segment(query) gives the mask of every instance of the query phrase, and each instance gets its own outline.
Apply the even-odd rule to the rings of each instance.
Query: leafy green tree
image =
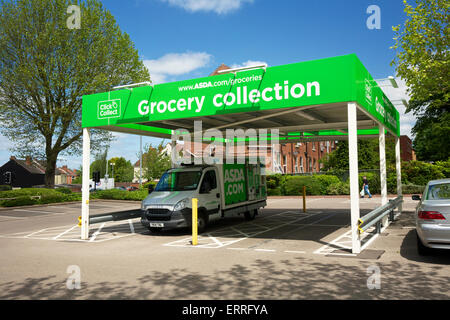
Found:
[[[415,0],[415,8],[404,0],[406,14],[408,18],[403,26],[398,25],[392,28],[396,33],[394,38],[395,42],[393,47],[397,52],[392,64],[396,66],[398,76],[404,79],[408,87],[408,92],[411,98],[406,111],[414,114],[418,119],[412,131],[415,135],[414,146],[418,159],[435,161],[448,159],[450,155],[450,122],[449,87],[450,83],[449,56],[449,34],[450,4],[449,0]]]
[[[0,131],[13,142],[15,152],[20,156],[29,155],[46,160],[46,186],[53,186],[57,159],[59,154],[71,155],[80,153],[82,141],[81,116],[82,95],[110,90],[112,86],[151,80],[149,74],[128,35],[122,32],[110,12],[104,9],[99,0],[0,0]],[[91,130],[91,145],[94,150],[101,150],[109,143],[111,136],[108,132],[100,130]],[[78,5],[81,10],[80,29],[68,29],[68,23],[73,15],[67,12],[69,5]]]
[[[370,169],[379,169],[379,143],[377,137],[372,139],[364,139],[358,140],[358,166],[359,170]],[[322,161],[324,165],[324,170],[349,170],[349,156],[348,141],[340,141],[337,146],[337,149],[332,152]],[[395,143],[393,138],[386,138],[385,149],[387,166],[395,166]]]
[[[130,161],[122,157],[114,157],[109,160],[110,167],[114,167],[113,168],[110,175],[111,176],[115,179],[115,182],[130,182],[133,180],[134,174],[134,168]]]
[[[159,179],[164,172],[171,167],[171,158],[166,154],[162,152],[165,146],[162,141],[158,146],[154,147],[150,144],[145,146],[145,149],[149,151],[143,154],[143,174],[146,179],[150,180]]]
[[[91,177],[93,172],[98,171],[100,172],[100,177],[102,178],[104,177],[106,173],[107,161],[108,148],[106,148],[104,152],[100,153],[99,153],[95,156],[95,160],[91,163],[90,167],[90,171]]]

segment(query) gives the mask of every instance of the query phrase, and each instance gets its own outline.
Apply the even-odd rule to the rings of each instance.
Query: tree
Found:
[[[370,169],[379,169],[379,142],[377,138],[373,138],[371,139],[364,139],[358,140],[358,166],[359,170]],[[349,170],[349,156],[348,141],[340,141],[337,146],[337,149],[332,152],[322,161],[324,165],[324,170]],[[387,166],[395,167],[395,143],[393,138],[387,136],[385,146],[386,160]]]
[[[145,146],[145,149],[149,151],[143,154],[143,176],[150,181],[150,180],[159,179],[164,172],[171,167],[171,158],[166,154],[162,152],[164,148],[163,141],[158,146],[154,147],[150,144]]]
[[[134,168],[130,161],[122,157],[114,157],[109,160],[109,165],[113,168],[111,172],[111,176],[113,177],[115,182],[130,182],[133,180],[134,174]]]
[[[45,181],[47,186],[53,186],[57,157],[61,154],[73,155],[80,153],[82,141],[81,116],[81,99],[83,95],[110,90],[111,86],[151,80],[149,74],[127,34],[122,32],[110,12],[104,9],[99,0],[74,1],[70,0],[0,0],[0,116],[1,132],[13,142],[19,156],[28,155],[46,159],[46,172]],[[111,134],[105,131],[91,129],[91,145],[94,151],[103,149],[110,142]],[[68,20],[72,17],[67,12],[68,6],[76,3],[81,10],[81,29],[68,29]]]
[[[411,112],[417,117],[417,121],[411,132],[415,133],[414,146],[418,159],[435,161],[448,159],[450,155],[450,123],[448,113],[450,111],[449,98],[450,73],[449,66],[449,33],[450,5],[448,0],[415,0],[416,6],[414,7],[404,0],[405,10],[408,17],[403,27],[398,26],[392,27],[396,34],[394,38],[395,44],[392,48],[397,50],[396,57],[391,64],[396,66],[398,76],[406,80],[410,101],[406,111]]]
[[[103,153],[99,153],[95,156],[95,160],[91,163],[90,167],[90,171],[91,177],[93,172],[98,171],[100,172],[100,177],[104,177],[106,173],[107,161],[108,148],[107,147]]]

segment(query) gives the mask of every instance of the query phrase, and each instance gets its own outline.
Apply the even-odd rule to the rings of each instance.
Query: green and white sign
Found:
[[[225,200],[225,204],[227,205],[242,202],[247,200],[247,188],[245,174],[245,164],[225,164],[223,165]]]
[[[356,56],[352,54],[344,56],[291,64],[239,72],[235,74],[230,73],[216,76],[134,88],[83,96],[82,115],[82,127],[122,126],[126,127],[142,123],[160,120],[166,120],[247,112],[343,102],[355,101],[390,129],[399,135],[399,114]]]
[[[121,117],[121,100],[119,99],[112,99],[114,100],[99,101],[97,104],[97,117],[98,119],[119,118]]]

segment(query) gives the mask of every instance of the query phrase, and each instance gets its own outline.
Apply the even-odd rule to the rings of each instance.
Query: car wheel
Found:
[[[149,227],[150,232],[153,233],[160,233],[162,230],[162,228],[160,227]]]
[[[244,213],[245,219],[249,221],[252,220],[254,220],[257,214],[257,209],[253,209],[255,210],[248,211]]]
[[[417,250],[420,256],[421,255],[428,255],[431,251],[431,249],[425,246],[422,242],[416,231],[417,246]]]

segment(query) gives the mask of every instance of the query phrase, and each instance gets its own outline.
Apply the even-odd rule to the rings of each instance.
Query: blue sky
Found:
[[[395,75],[395,69],[389,65],[396,53],[390,48],[394,42],[391,27],[403,23],[406,19],[402,0],[318,0],[314,1],[284,0],[271,1],[264,0],[103,0],[104,7],[112,13],[121,29],[129,34],[151,75],[153,82],[159,83],[206,76],[222,63],[233,66],[264,62],[272,66],[353,53],[357,55],[375,79],[384,78],[390,75]],[[123,156],[135,163],[139,150],[139,136],[120,134],[111,147],[110,156]],[[369,29],[365,22],[371,14],[365,12],[370,5],[377,5],[381,11],[381,29]],[[396,106],[402,116],[401,133],[410,135],[410,129],[414,122],[412,115],[404,115],[404,106]],[[13,147],[5,137],[0,136],[0,164],[6,162],[11,154],[8,148]],[[72,157],[60,156],[58,165],[68,164],[71,168],[79,168],[82,156]],[[400,90],[389,89],[388,95],[395,100],[405,95],[404,84],[400,82]],[[144,143],[159,143],[159,139],[144,137]]]

